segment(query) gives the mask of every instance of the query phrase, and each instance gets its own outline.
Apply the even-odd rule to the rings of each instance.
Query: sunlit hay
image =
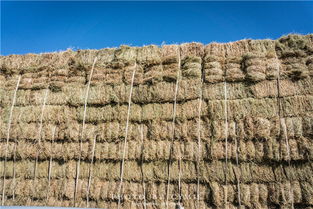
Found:
[[[226,80],[229,81],[243,81],[245,77],[244,73],[241,66],[242,61],[241,59],[236,57],[233,57],[226,60],[226,62],[227,62],[225,67],[226,69]]]
[[[84,207],[107,208],[166,208],[166,202],[171,209],[180,204],[186,208],[267,208],[271,207],[288,208],[307,208],[312,206],[313,112],[313,64],[312,51],[313,35],[291,35],[276,40],[244,40],[227,43],[212,43],[205,45],[198,43],[190,43],[155,46],[134,47],[124,46],[109,49],[69,51],[36,55],[13,55],[0,57],[0,165],[1,191],[5,186],[4,193],[5,205]],[[13,110],[12,101],[19,76],[21,76]],[[43,114],[43,98],[47,90],[49,92]],[[36,181],[34,185],[34,163],[37,158]],[[121,187],[121,171],[123,167],[123,175]],[[87,84],[90,91],[86,97]],[[93,66],[95,56],[98,60]],[[133,76],[135,65],[137,73]],[[38,147],[39,134],[41,141]]]

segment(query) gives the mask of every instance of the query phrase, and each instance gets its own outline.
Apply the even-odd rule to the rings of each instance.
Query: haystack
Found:
[[[2,205],[61,206],[112,208],[174,208],[178,203],[188,208],[313,208],[313,35],[289,35],[276,40],[244,40],[225,44],[213,43],[206,45],[195,43],[174,45],[135,47],[124,46],[110,49],[69,51],[54,53],[1,56],[0,61],[0,196]]]

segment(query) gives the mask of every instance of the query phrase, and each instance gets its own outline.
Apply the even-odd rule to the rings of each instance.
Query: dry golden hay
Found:
[[[175,208],[179,202],[186,208],[309,208],[313,206],[313,93],[313,35],[289,35],[276,40],[245,40],[229,43],[213,43],[206,45],[199,43],[187,43],[176,45],[133,47],[126,46],[96,50],[83,50],[52,53],[0,56],[0,200],[6,205],[84,207],[88,206],[102,208],[117,208],[120,194],[122,208],[166,208],[167,195],[169,208]]]

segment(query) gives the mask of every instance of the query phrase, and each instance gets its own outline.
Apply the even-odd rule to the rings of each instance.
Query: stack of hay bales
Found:
[[[122,46],[116,49],[68,51],[57,53],[1,56],[0,61],[0,195],[3,205],[60,206],[71,206],[88,207],[117,208],[120,194],[122,208],[166,208],[167,187],[169,183],[169,208],[174,208],[181,192],[181,201],[185,208],[313,208],[313,35],[290,35],[276,40],[246,40],[224,44],[213,43],[206,45],[195,43],[176,45],[134,47]],[[125,136],[127,138],[125,160],[122,165]],[[129,98],[134,68],[133,90],[130,105]],[[124,170],[122,189],[119,193],[122,166]],[[130,111],[128,131],[125,132],[128,109]],[[90,87],[86,105],[86,90],[90,81]],[[80,160],[80,172],[77,179],[77,164]],[[197,124],[200,117],[201,131]],[[177,115],[173,126],[173,114]],[[172,174],[168,183],[169,169]],[[92,68],[96,56],[98,60]],[[84,118],[84,105],[87,113]],[[200,132],[200,147],[198,138]],[[177,94],[174,102],[176,88]]]

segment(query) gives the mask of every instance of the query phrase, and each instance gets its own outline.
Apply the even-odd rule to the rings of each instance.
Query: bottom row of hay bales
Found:
[[[264,183],[239,184],[239,191],[237,184],[222,185],[217,182],[201,183],[199,189],[199,199],[201,204],[206,208],[212,207],[223,208],[228,204],[231,209],[232,205],[237,207],[241,205],[245,208],[266,208],[272,205],[280,205],[281,207],[295,205],[313,205],[313,188],[312,190],[313,180],[307,182],[291,181]],[[118,192],[119,181],[104,181],[94,178],[91,182],[89,193],[87,189],[88,185],[88,180],[82,180],[78,181],[78,187],[76,199],[77,206],[86,207],[87,201],[87,195],[91,205],[98,208],[105,204],[107,208],[112,204],[116,204],[119,194],[125,207],[129,204],[133,204],[132,208],[142,208],[144,202],[152,204],[160,204],[165,203],[167,183],[163,182],[134,182],[124,181],[121,195]],[[13,205],[17,202],[21,205],[35,205],[40,204],[56,206],[73,206],[73,197],[75,185],[75,179],[53,179],[49,181],[46,179],[29,179],[22,182],[15,178],[15,184],[12,179],[7,179],[7,185],[9,185],[6,191],[7,200],[6,204]],[[197,200],[197,183],[191,182],[183,182],[181,185],[181,199],[183,204],[188,208],[196,208]],[[177,203],[179,197],[178,182],[172,182],[170,185],[169,201],[172,203]]]

